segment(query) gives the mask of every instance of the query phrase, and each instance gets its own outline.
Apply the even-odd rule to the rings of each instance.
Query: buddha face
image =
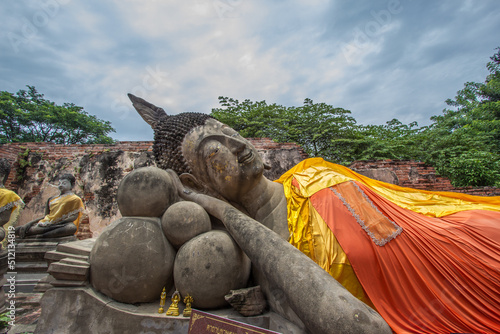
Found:
[[[203,126],[199,126],[190,131],[185,137],[182,144],[182,151],[185,158],[192,170],[195,177],[211,189],[229,200],[236,201],[257,183],[262,176],[264,165],[260,156],[253,146],[233,129],[223,123],[209,118]]]
[[[66,179],[59,179],[58,188],[62,195],[63,194],[69,192],[72,188],[72,186],[70,180]]]

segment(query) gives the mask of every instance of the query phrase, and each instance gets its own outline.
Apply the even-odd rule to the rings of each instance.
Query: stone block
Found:
[[[33,292],[38,292],[42,293],[53,287],[51,283],[55,280],[51,275],[48,275],[38,281],[33,289]]]
[[[170,243],[177,249],[185,243],[201,233],[205,233],[211,229],[211,222],[208,214],[203,207],[194,202],[183,201],[172,204],[164,213],[161,220],[163,231]]]
[[[72,254],[78,255],[89,256],[93,246],[96,240],[95,238],[90,238],[92,239],[88,239],[76,241],[69,243],[59,244],[57,248],[57,251]]]
[[[118,301],[125,303],[138,303],[149,302],[158,299],[164,286],[168,292],[173,283],[172,270],[174,264],[175,250],[163,233],[159,218],[143,217],[122,217],[106,228],[97,240],[92,250],[90,257],[91,268],[90,279],[92,286],[98,291]]]
[[[74,287],[62,285],[46,291],[41,300],[42,310],[34,334],[57,333],[88,334],[106,334],[110,333],[131,334],[141,333],[184,334],[189,332],[189,317],[168,317],[163,314],[158,314],[159,301],[152,303],[133,305],[119,303],[99,293],[89,287]],[[243,317],[230,308],[209,312],[215,315],[286,334],[305,334],[305,332],[275,313],[270,312],[254,317]],[[183,304],[180,310],[182,315]],[[58,281],[54,281],[55,287]],[[68,284],[68,280],[63,283]]]
[[[167,208],[178,200],[177,193],[170,176],[166,171],[156,167],[143,167],[135,170],[126,175],[120,183],[117,192],[116,200],[118,204],[119,210],[123,216],[161,217]]]
[[[47,262],[43,261],[36,261],[34,262],[16,262],[16,271],[19,272],[36,272],[34,273],[46,272],[48,268],[48,266]]]
[[[54,278],[50,283],[53,287],[84,287],[88,285],[89,283],[86,281],[76,280],[78,281],[66,280],[59,280]]]
[[[192,308],[205,309],[212,309],[229,306],[224,298],[229,291],[246,287],[250,274],[251,262],[226,231],[214,230],[199,235],[184,244],[177,253],[174,266],[174,278],[175,286],[182,296],[191,295],[194,299]]]
[[[88,279],[90,266],[88,262],[82,261],[67,258],[57,262],[52,263],[48,269],[48,271],[55,279],[59,280],[82,281],[87,281]]]
[[[83,261],[87,261],[88,263],[89,256],[74,254],[64,252],[56,251],[50,251],[45,254],[45,259],[50,265],[50,263],[59,261],[65,258],[70,258]]]
[[[158,303],[144,305],[139,307],[113,302],[110,298],[96,293],[91,288],[84,288],[56,287],[45,292],[41,302],[42,310],[35,332],[40,334],[51,333],[91,334],[110,333],[132,334],[141,333],[160,333],[171,334],[188,332],[189,318],[179,317],[167,317],[163,314],[157,314]],[[54,285],[59,284],[55,280]]]

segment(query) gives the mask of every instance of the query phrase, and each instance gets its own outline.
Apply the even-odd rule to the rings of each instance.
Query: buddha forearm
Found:
[[[317,334],[344,333],[360,333],[387,334],[392,333],[391,329],[379,314],[357,299],[323,269],[277,234],[257,221],[244,214],[229,204],[218,199],[202,194],[181,190],[180,195],[185,199],[198,203],[209,213],[222,221],[228,231],[257,268],[276,286],[281,288],[290,306],[305,325],[309,332]]]
[[[78,218],[79,214],[80,213],[76,213],[72,215],[67,217],[67,218],[62,221],[62,222],[66,223],[73,222]]]
[[[392,333],[391,329],[379,314],[357,299],[325,271],[300,251],[266,227],[227,204],[224,210],[221,219],[232,236],[256,267],[264,273],[270,281],[281,288],[286,296],[291,307],[304,323],[311,333]]]
[[[209,214],[221,220],[222,220],[225,210],[232,207],[231,205],[225,202],[214,197],[202,194],[194,193],[181,193],[180,195],[185,199],[196,203],[203,207]]]

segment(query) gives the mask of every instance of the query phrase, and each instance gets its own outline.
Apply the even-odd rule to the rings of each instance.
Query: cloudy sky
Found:
[[[453,98],[466,81],[483,81],[487,73],[485,66],[500,44],[500,1],[496,0],[382,0],[288,0],[141,0],[86,0],[2,0],[0,6],[0,90],[14,93],[32,84],[47,98],[59,104],[71,102],[102,119],[111,121],[116,130],[112,137],[118,140],[153,140],[152,130],[133,109],[126,95],[130,92],[162,107],[171,114],[187,111],[208,112],[218,105],[218,95],[298,107],[307,98],[348,109],[360,124],[382,124],[394,118],[406,123],[416,121],[421,125],[429,124],[429,117],[442,113],[447,98]]]

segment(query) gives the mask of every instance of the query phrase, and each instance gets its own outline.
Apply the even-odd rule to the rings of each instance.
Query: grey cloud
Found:
[[[483,81],[486,73],[485,65],[499,43],[496,31],[500,31],[500,7],[496,0],[475,1],[428,1],[396,0],[311,2],[291,1],[254,1],[224,2],[231,7],[217,8],[211,1],[189,0],[175,6],[158,1],[147,0],[139,13],[129,13],[126,2],[112,2],[61,0],[5,1],[0,3],[0,48],[0,90],[15,92],[31,84],[56,103],[73,102],[99,118],[110,120],[117,131],[114,137],[121,140],[152,140],[152,131],[133,110],[126,97],[127,92],[143,92],[145,98],[173,113],[184,111],[208,112],[217,105],[217,96],[221,95],[298,106],[307,98],[352,110],[359,124],[382,123],[397,118],[406,123],[416,120],[424,124],[446,107],[444,100],[453,97],[466,81]],[[349,62],[343,48],[357,39],[365,44],[358,48],[355,61]],[[61,4],[55,13],[42,6],[53,2]],[[8,32],[25,39],[14,47]],[[37,31],[28,37],[30,21]],[[43,12],[49,19],[43,23]],[[151,73],[157,71],[157,81]]]

